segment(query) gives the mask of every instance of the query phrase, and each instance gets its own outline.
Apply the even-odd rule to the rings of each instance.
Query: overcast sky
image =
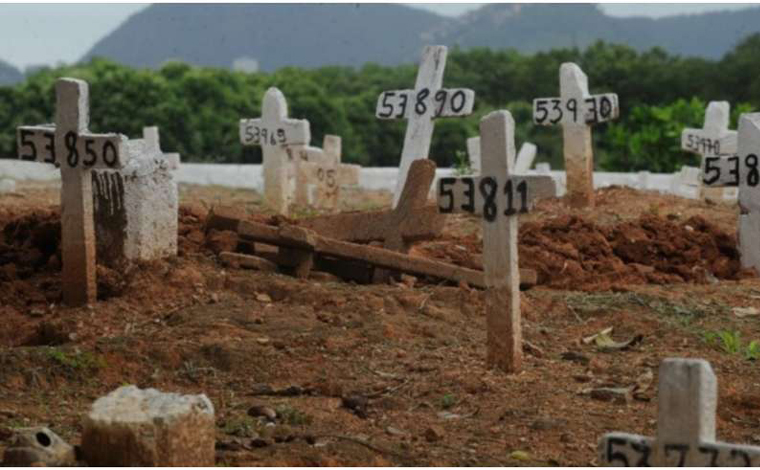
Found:
[[[148,4],[0,4],[0,58],[22,69],[32,65],[54,65],[59,62],[72,63],[80,58],[101,38],[113,30],[132,14],[143,8]],[[750,5],[713,3],[709,4],[606,4],[601,7],[612,16],[643,16],[658,17],[675,14],[742,8]],[[417,7],[427,9],[443,15],[457,15],[478,7],[483,4],[409,4]]]

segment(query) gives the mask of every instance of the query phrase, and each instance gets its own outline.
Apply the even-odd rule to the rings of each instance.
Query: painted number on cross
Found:
[[[485,176],[475,178],[465,177],[457,178],[449,177],[440,179],[438,185],[438,201],[440,213],[466,212],[483,214],[484,219],[489,222],[494,221],[500,213],[507,216],[528,212],[528,183],[524,180],[506,179],[501,187],[498,181],[494,177]],[[456,185],[464,185],[464,191],[455,191]]]
[[[282,128],[270,128],[248,121],[244,123],[243,132],[243,144],[262,145],[270,145],[272,146],[285,144],[287,141],[286,131]]]
[[[619,112],[617,94],[602,94],[579,100],[575,98],[566,99],[556,98],[545,98],[533,100],[533,113],[534,123],[541,125],[553,125],[561,123],[594,124],[608,121],[617,117]]]
[[[742,178],[745,178],[745,185],[752,187],[756,187],[760,181],[760,170],[759,168],[760,160],[756,154],[749,154],[743,157],[743,162],[738,156],[732,157],[708,157],[704,158],[704,167],[702,173],[703,183],[708,186],[717,183],[726,186],[739,186],[742,182]],[[739,167],[743,165],[745,169],[746,167],[746,171],[741,171]]]
[[[698,153],[705,154],[720,155],[720,140],[701,136],[697,134],[693,134],[689,133],[684,135],[683,142],[684,140],[684,147],[688,150]]]
[[[434,92],[427,88],[423,88],[419,90],[400,90],[383,92],[379,97],[376,109],[376,117],[384,119],[393,119],[408,118],[412,116],[432,115],[432,117],[446,117],[465,116],[472,112],[474,101],[474,91],[466,89],[440,89]]]
[[[80,136],[76,132],[70,131],[64,135],[64,155],[56,155],[56,138],[54,130],[50,129],[45,130],[25,128],[18,128],[19,159],[33,161],[40,161],[53,164],[57,163],[72,168],[89,168],[98,167],[115,168],[119,166],[120,159],[119,152],[119,137],[113,136]]]

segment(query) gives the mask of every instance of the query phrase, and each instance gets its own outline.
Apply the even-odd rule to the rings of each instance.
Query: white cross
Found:
[[[740,210],[738,233],[741,261],[743,268],[753,268],[760,273],[760,113],[748,113],[740,117],[737,141],[737,152],[735,156],[704,156],[704,165],[702,173],[702,184],[711,187],[733,187],[738,186],[738,194]]]
[[[514,171],[515,174],[525,174],[531,169],[537,153],[537,149],[536,145],[526,141],[521,147],[516,157]],[[475,176],[480,174],[480,137],[467,138],[467,146],[470,168]]]
[[[54,164],[60,167],[62,180],[61,198],[62,248],[62,287],[65,304],[76,306],[94,302],[97,297],[92,185],[91,169],[121,168],[128,155],[122,155],[126,137],[118,134],[93,134],[88,131],[89,119],[89,99],[87,82],[63,77],[56,82],[56,114],[55,125],[35,126],[22,126],[17,129],[18,153],[20,159]]]
[[[385,91],[379,96],[375,115],[382,119],[399,119],[404,118],[408,120],[392,207],[397,205],[413,160],[428,158],[434,126],[434,119],[440,117],[461,117],[471,114],[474,102],[475,92],[469,89],[447,89],[442,87],[443,76],[446,62],[447,50],[446,46],[427,46],[423,49],[422,60],[419,67],[414,90],[399,90]]]
[[[705,159],[719,157],[734,157],[737,151],[737,131],[729,130],[730,114],[730,104],[725,101],[720,102],[710,102],[705,113],[703,129],[695,129],[687,128],[682,131],[681,138],[681,146],[683,150],[700,155],[701,159],[701,169],[705,170]],[[725,190],[721,188],[700,188],[700,197],[705,198],[722,200],[725,196]]]
[[[655,466],[662,467],[683,466],[694,467],[727,466],[740,467],[760,465],[760,447],[716,442],[717,380],[708,362],[701,359],[679,359],[669,358],[661,363],[659,371],[658,411],[657,434],[655,439],[638,435],[618,432],[609,433],[603,436],[599,443],[600,464],[604,466]]]
[[[484,117],[479,124],[483,157],[481,177],[440,178],[436,189],[440,213],[465,212],[481,215],[483,219],[483,255],[486,287],[487,349],[488,364],[509,372],[516,372],[521,368],[522,356],[522,340],[520,320],[520,299],[517,239],[518,235],[518,213],[526,213],[536,198],[554,194],[556,190],[553,179],[548,176],[514,176],[514,121],[509,111],[495,111]]]
[[[588,88],[588,78],[575,63],[563,63],[560,68],[560,98],[542,98],[534,100],[533,115],[534,123],[541,125],[551,125],[560,124],[563,128],[563,149],[564,153],[568,202],[576,207],[594,206],[593,179],[593,151],[591,133],[591,125],[615,119],[619,114],[618,98],[616,94],[590,95]]]
[[[287,214],[290,201],[289,180],[288,176],[290,164],[286,148],[290,145],[308,145],[310,138],[310,129],[308,120],[289,119],[285,97],[277,88],[271,87],[265,94],[262,106],[262,117],[254,119],[241,119],[240,124],[240,136],[242,145],[262,145],[263,161],[264,191],[264,201],[279,214]]]
[[[330,135],[325,135],[322,148],[307,146],[289,148],[288,151],[295,163],[294,167],[296,174],[296,203],[300,205],[307,205],[318,209],[337,210],[341,185],[358,185],[360,165],[341,164],[341,152],[342,144],[340,136]]]

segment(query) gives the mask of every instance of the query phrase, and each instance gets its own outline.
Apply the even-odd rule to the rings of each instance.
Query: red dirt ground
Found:
[[[45,424],[73,443],[78,443],[82,416],[94,399],[123,384],[208,395],[216,407],[219,465],[595,465],[597,439],[606,431],[619,430],[649,434],[655,433],[657,366],[664,357],[702,357],[711,361],[719,380],[718,435],[723,440],[760,444],[760,375],[748,344],[760,336],[759,317],[737,317],[734,307],[760,307],[760,283],[754,274],[740,270],[735,238],[736,208],[620,188],[599,190],[597,210],[570,210],[559,200],[541,201],[534,212],[520,219],[520,265],[538,270],[540,284],[522,295],[524,335],[529,344],[523,372],[510,376],[485,367],[485,327],[482,291],[423,282],[371,285],[309,280],[222,267],[215,254],[231,244],[228,234],[204,231],[203,220],[213,204],[237,205],[261,221],[268,218],[253,192],[183,186],[178,257],[119,270],[98,266],[99,302],[87,309],[60,306],[60,233],[57,190],[43,185],[24,185],[17,194],[0,196],[0,452],[11,427]],[[466,216],[450,216],[443,237],[416,245],[413,253],[472,267],[482,264],[479,220]],[[644,340],[625,351],[601,352],[579,340],[612,325],[618,342],[641,334]],[[592,399],[587,391],[600,386],[636,386],[635,398],[626,403]],[[370,209],[389,204],[388,194],[354,192],[344,209]],[[257,403],[275,408],[280,415],[273,427],[246,413]],[[728,352],[714,335],[721,331],[739,336],[740,348]],[[366,405],[352,411],[343,404],[358,395]]]

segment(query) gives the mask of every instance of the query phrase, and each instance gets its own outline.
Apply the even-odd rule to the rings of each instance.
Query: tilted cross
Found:
[[[264,201],[279,214],[287,214],[291,197],[290,190],[289,174],[290,160],[287,154],[287,146],[294,145],[308,145],[310,141],[310,129],[308,120],[288,119],[287,103],[284,96],[277,88],[271,87],[265,94],[262,106],[262,118],[250,119],[240,119],[240,136],[242,145],[261,145],[263,157]]]
[[[347,213],[312,218],[301,221],[300,226],[311,229],[326,237],[357,243],[368,243],[374,241],[382,241],[385,248],[406,253],[412,242],[433,238],[441,233],[445,223],[445,219],[434,205],[426,205],[428,193],[435,176],[435,163],[429,160],[412,163],[402,196],[395,209],[382,211]]]
[[[746,467],[760,465],[760,447],[716,442],[717,381],[709,363],[701,359],[681,359],[672,358],[663,360],[659,369],[658,415],[656,439],[617,431],[603,436],[599,443],[600,465],[607,466],[709,467],[719,466]]]
[[[730,104],[725,101],[720,102],[710,102],[705,113],[703,129],[695,129],[687,128],[682,131],[681,138],[681,148],[688,152],[695,153],[701,156],[701,171],[705,171],[710,167],[706,167],[707,159],[712,162],[717,158],[725,158],[734,157],[737,151],[737,131],[729,130],[730,112]],[[720,200],[724,199],[724,190],[720,188],[715,188],[711,191],[706,188],[701,188],[700,197],[716,198]]]
[[[715,156],[704,156],[704,168],[702,174],[702,184],[711,187],[738,187],[740,212],[738,224],[739,247],[742,267],[747,268],[753,268],[760,273],[760,113],[748,113],[740,116],[737,142],[736,155],[731,157]]]
[[[515,174],[525,174],[531,169],[537,153],[537,149],[536,145],[526,141],[521,147],[516,157],[514,171]],[[470,168],[475,176],[480,174],[480,137],[467,138],[467,148]]]
[[[563,148],[565,163],[567,194],[568,202],[575,207],[594,206],[593,167],[593,151],[591,133],[591,125],[615,119],[619,114],[618,96],[614,93],[595,95],[590,95],[588,88],[588,78],[575,63],[563,63],[560,68],[560,98],[542,98],[534,100],[533,115],[534,123],[541,125],[563,125]]]
[[[341,164],[341,137],[333,135],[325,135],[322,149],[310,146],[296,147],[289,147],[288,151],[295,163],[294,168],[296,175],[296,189],[295,202],[300,205],[333,211],[337,211],[341,185],[358,185],[359,179],[360,165]]]
[[[548,176],[520,176],[514,174],[514,120],[508,111],[495,111],[484,117],[480,123],[482,158],[482,171],[479,177],[440,178],[437,190],[438,205],[441,213],[466,212],[480,215],[483,219],[483,256],[486,288],[487,358],[489,364],[510,373],[520,370],[522,361],[522,335],[521,330],[518,255],[518,214],[528,212],[536,198],[553,196],[556,191],[554,180]]]
[[[128,155],[122,155],[126,137],[118,134],[94,134],[89,132],[89,98],[87,82],[63,77],[56,82],[56,112],[55,125],[33,126],[22,126],[17,129],[19,159],[54,164],[60,167],[62,180],[61,198],[62,252],[62,286],[64,301],[67,305],[78,306],[93,302],[97,299],[94,223],[91,169],[121,169]]]
[[[475,92],[469,89],[447,89],[442,87],[443,76],[446,62],[447,50],[446,46],[427,46],[423,49],[422,60],[419,67],[414,90],[399,90],[385,91],[379,96],[375,115],[382,119],[400,119],[404,118],[408,120],[394,196],[393,207],[398,204],[411,164],[414,160],[428,158],[434,126],[434,119],[440,117],[461,117],[471,114],[474,102]]]

